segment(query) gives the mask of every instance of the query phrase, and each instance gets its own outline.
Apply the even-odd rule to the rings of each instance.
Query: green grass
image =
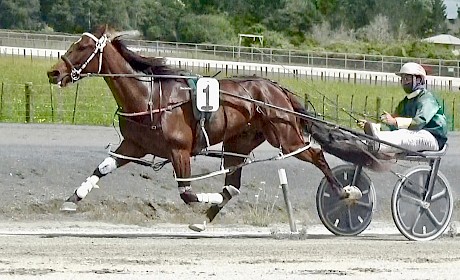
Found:
[[[0,82],[0,122],[25,122],[25,83],[32,82],[34,116],[33,121],[37,123],[55,123],[101,125],[110,125],[117,106],[108,87],[102,78],[85,78],[75,85],[60,89],[48,83],[46,72],[57,61],[56,59],[14,56],[0,56],[0,67],[1,71]],[[404,94],[401,88],[396,85],[374,85],[363,83],[312,80],[311,78],[298,79],[279,77],[279,83],[293,91],[303,99],[307,97],[319,115],[330,121],[349,127],[356,128],[353,119],[344,111],[353,112],[354,117],[371,119],[380,114],[382,110],[391,111]],[[442,91],[437,93],[439,98],[444,102],[451,129],[460,130],[460,112],[454,108],[458,106],[458,99],[453,92]],[[380,108],[377,108],[377,97],[381,100]]]
[[[117,107],[110,91],[104,80],[99,78],[85,79],[75,85],[61,89],[56,86],[49,84],[46,73],[57,60],[34,58],[26,58],[15,56],[0,56],[0,67],[2,74],[0,78],[1,89],[0,90],[1,99],[0,116],[0,121],[7,122],[25,122],[25,105],[26,101],[25,92],[25,85],[28,81],[32,83],[34,118],[34,122],[39,123],[70,123],[83,124],[106,125],[111,124],[114,113]]]

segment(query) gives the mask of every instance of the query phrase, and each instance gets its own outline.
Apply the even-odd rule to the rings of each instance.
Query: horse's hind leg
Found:
[[[75,211],[77,203],[87,196],[88,193],[94,188],[98,188],[97,184],[100,179],[114,170],[130,162],[129,160],[122,159],[110,156],[103,160],[94,171],[74,192],[65,202],[60,210],[67,211]],[[116,149],[115,153],[127,156],[134,157],[138,157],[146,156],[142,149],[132,142],[127,140],[123,140],[119,147]]]
[[[320,169],[325,176],[331,187],[338,193],[340,193],[342,187],[332,173],[331,169],[325,158],[323,151],[320,149],[311,147],[305,151],[296,155],[296,157],[304,161],[310,162]]]
[[[265,130],[266,132],[267,141],[275,147],[281,146],[284,154],[288,154],[308,145],[304,140],[299,131],[289,124],[278,124],[271,128],[275,128],[271,130],[269,129]],[[332,188],[338,193],[342,192],[342,187],[335,177],[333,175],[330,167],[326,160],[323,151],[320,149],[311,147],[308,149],[295,155],[296,158],[311,163],[321,170]],[[275,133],[278,131],[283,131],[283,133]]]
[[[247,132],[232,138],[225,141],[224,146],[224,151],[245,155],[249,155],[255,148],[265,141],[265,139],[262,133],[254,131],[247,131]],[[226,174],[225,181],[225,186],[221,193],[223,199],[222,203],[213,205],[207,210],[206,215],[211,222],[219,212],[228,202],[232,197],[237,194],[241,186],[241,178],[242,168],[237,168],[234,172]],[[244,162],[244,157],[232,156],[224,156],[224,164],[225,168],[236,166]]]

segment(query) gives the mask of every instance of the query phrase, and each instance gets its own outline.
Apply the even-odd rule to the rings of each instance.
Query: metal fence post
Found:
[[[29,82],[25,83],[25,121],[28,123],[33,122],[34,116],[33,101],[32,82]]]
[[[289,221],[290,229],[291,233],[295,233],[297,232],[296,225],[293,218],[292,208],[291,203],[289,199],[288,185],[286,173],[284,169],[278,169],[278,173],[281,187],[282,187],[283,195],[285,202]]]

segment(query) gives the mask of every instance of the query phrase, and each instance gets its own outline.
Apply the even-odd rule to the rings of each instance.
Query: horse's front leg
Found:
[[[230,199],[232,195],[235,195],[235,192],[240,192],[235,187],[229,186],[224,187],[223,191],[218,193],[197,193],[193,192],[192,188],[189,181],[184,181],[180,180],[178,183],[178,188],[181,199],[187,204],[189,205],[193,203],[204,203],[211,204],[217,207],[222,208],[225,203]],[[173,150],[171,160],[176,176],[179,179],[189,178],[191,175],[190,156],[190,152],[186,150]],[[207,221],[211,222],[213,220],[211,218]],[[240,171],[237,171],[238,174]]]
[[[94,171],[80,186],[76,188],[74,192],[64,203],[61,208],[61,210],[66,211],[75,211],[77,207],[77,203],[86,197],[90,191],[94,188],[98,188],[97,184],[100,179],[101,178],[110,173],[116,169],[130,162],[129,160],[122,159],[110,156],[102,161]],[[134,157],[141,157],[145,155],[141,148],[132,142],[127,140],[123,140],[119,147],[116,149],[115,153],[127,156]]]
[[[187,204],[199,202],[208,203],[218,203],[222,201],[221,195],[216,193],[201,193],[197,194],[193,192],[189,181],[184,181],[180,180],[182,181],[178,181],[178,188],[181,199]],[[174,170],[177,179],[185,179],[191,177],[190,155],[190,151],[186,150],[177,149],[172,151],[171,160]]]

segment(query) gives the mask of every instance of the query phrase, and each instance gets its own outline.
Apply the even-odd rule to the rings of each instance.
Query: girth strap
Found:
[[[189,100],[185,100],[178,103],[168,105],[168,106],[162,108],[154,109],[151,108],[150,110],[142,112],[129,113],[118,111],[117,114],[118,115],[126,117],[132,117],[148,115],[152,114],[159,113],[166,111],[170,111],[174,109],[175,108],[179,107],[188,102],[189,102]]]

